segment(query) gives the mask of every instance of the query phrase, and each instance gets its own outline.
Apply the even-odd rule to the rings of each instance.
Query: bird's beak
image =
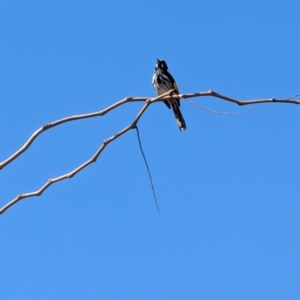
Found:
[[[157,59],[156,58],[157,62],[161,62],[159,61],[161,60]]]

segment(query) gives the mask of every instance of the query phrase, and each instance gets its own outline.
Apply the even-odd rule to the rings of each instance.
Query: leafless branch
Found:
[[[49,129],[57,126],[64,123],[78,120],[83,119],[101,116],[103,116],[110,111],[114,109],[123,104],[131,102],[145,101],[150,98],[144,97],[127,97],[122,100],[121,100],[106,108],[100,111],[86,114],[76,115],[68,117],[52,122],[48,124],[44,125],[34,132],[24,145],[7,159],[0,163],[0,170],[17,158],[20,155],[27,150],[36,138],[43,132]]]
[[[3,206],[0,210],[0,215],[10,207],[21,200],[30,197],[39,196],[51,185],[62,180],[72,177],[92,163],[97,161],[99,156],[107,145],[131,129],[135,128],[140,118],[146,110],[152,103],[165,100],[184,99],[208,96],[215,97],[227,101],[232,102],[240,106],[245,105],[265,103],[277,103],[296,104],[300,104],[300,100],[294,99],[300,95],[300,93],[294,96],[286,99],[280,99],[272,98],[248,100],[238,100],[215,92],[211,90],[210,91],[176,95],[171,91],[154,98],[144,97],[127,97],[100,111],[92,113],[70,116],[50,123],[43,126],[33,133],[23,146],[8,158],[0,163],[0,170],[9,164],[30,147],[34,140],[43,132],[49,129],[64,123],[77,120],[94,117],[102,116],[121,105],[131,102],[146,102],[143,106],[132,123],[111,137],[105,140],[93,156],[88,160],[70,172],[55,178],[50,179],[38,190],[33,192],[21,194]]]
[[[72,178],[72,177],[92,163],[96,162],[99,156],[107,145],[131,129],[135,129],[139,120],[150,104],[157,101],[162,98],[166,95],[170,95],[171,91],[155,98],[150,99],[146,99],[146,101],[142,108],[139,112],[137,116],[132,123],[117,133],[113,136],[103,141],[103,143],[92,157],[72,171],[58,177],[50,179],[38,190],[33,192],[21,194],[17,196],[12,200],[3,206],[0,210],[0,215],[4,212],[10,207],[18,202],[23,199],[36,196],[40,196],[48,187],[55,183],[63,180]],[[123,101],[126,99],[122,100]]]
[[[210,90],[206,92],[202,92],[187,94],[177,95],[174,97],[184,99],[188,98],[199,97],[209,96],[219,98],[236,104],[241,106],[246,105],[256,104],[265,103],[275,103],[296,104],[300,104],[300,100],[293,100],[300,95],[300,94],[298,94],[292,97],[286,99],[266,98],[250,100],[238,100],[218,93],[211,90]]]
[[[231,102],[235,103],[241,106],[246,105],[264,103],[277,103],[296,104],[300,104],[300,100],[293,100],[300,95],[300,93],[292,97],[285,99],[268,98],[264,99],[246,100],[239,100],[222,95],[211,90],[205,92],[201,92],[186,94],[182,94],[178,95],[174,94],[170,95],[166,94],[163,98],[159,97],[154,98],[144,97],[127,97],[100,111],[86,114],[76,115],[68,117],[52,122],[41,127],[33,133],[23,146],[8,158],[2,162],[0,162],[0,170],[2,169],[14,160],[25,151],[26,151],[37,137],[43,132],[49,129],[57,126],[64,123],[88,118],[103,116],[110,111],[116,108],[121,105],[131,102],[144,102],[148,100],[152,103],[158,101],[174,99],[186,99],[190,98],[199,97],[209,96],[219,98]]]

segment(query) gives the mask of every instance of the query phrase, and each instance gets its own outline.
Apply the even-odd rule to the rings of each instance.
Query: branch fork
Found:
[[[53,184],[66,179],[71,178],[92,163],[96,162],[98,158],[107,145],[131,129],[137,129],[137,125],[141,117],[151,104],[160,101],[171,101],[175,99],[183,99],[183,100],[191,98],[208,96],[217,98],[234,103],[240,106],[264,103],[275,103],[296,104],[300,104],[300,100],[296,99],[300,94],[294,96],[286,99],[269,98],[265,99],[243,100],[238,100],[218,93],[211,90],[204,92],[199,92],[187,94],[174,94],[174,90],[171,90],[157,97],[152,98],[146,97],[126,97],[122,100],[119,101],[100,111],[91,113],[71,116],[44,125],[34,132],[20,149],[19,149],[4,161],[0,162],[0,170],[2,170],[19,156],[26,151],[38,136],[45,131],[62,124],[68,122],[95,117],[103,116],[112,110],[124,104],[131,102],[144,102],[144,104],[131,124],[121,130],[114,135],[104,140],[98,149],[92,157],[70,172],[57,177],[49,179],[39,190],[32,192],[20,194],[0,208],[0,214],[4,213],[9,208],[21,200],[31,197],[42,195],[45,190]],[[146,162],[155,198],[156,199],[151,177],[147,163]]]

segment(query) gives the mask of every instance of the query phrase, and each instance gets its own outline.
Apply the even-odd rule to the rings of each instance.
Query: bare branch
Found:
[[[267,103],[277,103],[296,104],[300,104],[300,100],[292,100],[295,98],[300,95],[299,93],[295,96],[285,99],[267,98],[251,100],[238,100],[218,93],[211,90],[210,90],[206,92],[202,92],[187,94],[176,95],[172,97],[185,99],[186,98],[209,96],[218,98],[231,102],[235,103],[241,106],[246,105],[254,104]]]
[[[293,100],[300,95],[300,93],[292,97],[286,99],[282,99],[270,98],[265,99],[245,100],[243,101],[228,97],[224,95],[215,92],[210,90],[206,92],[191,93],[189,94],[179,94],[181,95],[173,94],[171,95],[168,93],[159,97],[154,98],[144,97],[127,97],[100,111],[92,113],[71,116],[52,122],[41,127],[31,135],[31,137],[27,140],[23,146],[8,158],[2,162],[0,162],[0,170],[17,158],[21,154],[28,149],[35,139],[43,132],[49,129],[64,123],[77,120],[95,117],[104,116],[105,114],[121,105],[131,102],[144,102],[148,100],[152,102],[151,103],[164,100],[181,99],[186,99],[190,98],[199,97],[209,96],[219,98],[231,102],[235,103],[241,106],[244,105],[264,103],[277,103],[296,104],[300,104],[300,100]]]
[[[166,95],[170,95],[172,91],[170,91],[157,97],[151,99],[147,99],[141,110],[139,112],[137,116],[132,123],[117,133],[113,136],[103,141],[103,143],[92,157],[72,171],[58,177],[50,179],[38,190],[33,192],[28,193],[20,194],[3,206],[0,210],[0,214],[4,213],[6,210],[21,200],[27,198],[36,196],[40,196],[48,187],[57,182],[67,179],[71,178],[81,171],[85,168],[92,163],[96,162],[99,156],[107,145],[131,129],[135,129],[139,120],[143,114],[150,105],[152,103],[158,101]],[[62,119],[61,121],[66,119]],[[124,99],[123,101],[127,98]]]
[[[168,100],[171,101],[177,99],[185,99],[197,97],[210,96],[234,103],[241,106],[246,105],[264,103],[275,103],[296,104],[300,104],[300,100],[294,99],[300,95],[300,93],[294,96],[286,99],[280,99],[272,98],[248,100],[238,100],[215,92],[211,90],[204,92],[200,92],[188,94],[182,94],[178,95],[173,93],[174,89],[155,98],[139,97],[127,97],[100,111],[92,113],[70,116],[50,123],[43,126],[33,133],[23,146],[12,155],[4,161],[0,163],[0,170],[10,163],[30,147],[34,140],[43,132],[49,129],[64,123],[81,119],[102,116],[121,105],[131,102],[146,102],[143,106],[132,123],[111,137],[103,141],[103,143],[92,157],[72,171],[58,177],[50,179],[38,190],[33,192],[21,194],[3,206],[0,210],[0,215],[10,207],[23,199],[36,196],[40,196],[50,185],[68,178],[71,178],[92,163],[97,161],[99,156],[107,145],[131,129],[136,128],[138,122],[143,114],[150,105],[155,102]]]
[[[4,161],[0,163],[0,170],[10,163],[20,155],[27,150],[36,138],[43,132],[49,129],[57,126],[64,123],[77,120],[95,117],[102,116],[106,115],[105,114],[121,105],[130,102],[145,101],[150,98],[144,97],[127,97],[117,102],[110,106],[100,111],[92,113],[77,115],[72,116],[68,117],[52,122],[48,124],[44,125],[34,132],[24,145],[12,155]]]

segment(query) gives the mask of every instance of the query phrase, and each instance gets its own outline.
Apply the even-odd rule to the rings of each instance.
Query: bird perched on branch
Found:
[[[177,85],[174,79],[170,73],[168,71],[168,67],[165,61],[157,59],[156,65],[155,68],[155,72],[152,78],[152,84],[158,95],[160,95],[169,91],[170,90],[175,89],[174,93],[179,94],[179,90]],[[173,111],[180,131],[184,131],[186,128],[186,124],[179,107],[180,103],[179,99],[174,99],[172,100],[168,100],[164,101],[168,108],[172,108]]]

